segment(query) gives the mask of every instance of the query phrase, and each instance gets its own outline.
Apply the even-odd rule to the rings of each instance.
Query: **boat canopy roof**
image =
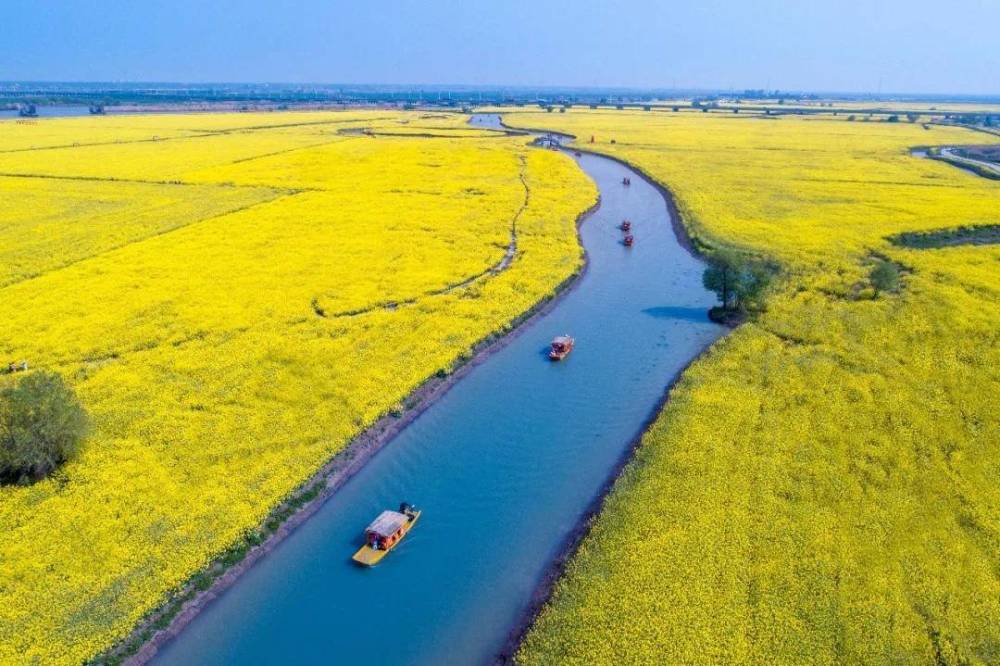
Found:
[[[570,336],[558,336],[553,340],[553,344],[564,345],[572,344],[573,340]]]
[[[395,511],[385,510],[367,527],[366,532],[373,533],[381,537],[388,537],[392,535],[402,527],[408,520],[407,516]]]

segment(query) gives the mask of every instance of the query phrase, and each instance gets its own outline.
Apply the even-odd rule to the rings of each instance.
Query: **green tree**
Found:
[[[708,266],[703,273],[703,285],[717,294],[724,309],[732,311],[745,311],[750,308],[761,304],[766,290],[771,281],[772,272],[765,264],[752,261],[730,250],[720,250],[708,258]]]
[[[58,373],[36,372],[25,376],[17,382],[0,390],[0,483],[28,484],[40,480],[75,455],[82,440],[89,430],[89,420],[72,389],[67,387]]]
[[[883,291],[894,291],[898,288],[900,277],[899,270],[895,263],[887,260],[879,260],[869,275],[870,281],[875,291],[876,296]]]
[[[715,292],[718,296],[724,308],[731,309],[735,308],[741,272],[744,270],[744,262],[738,254],[729,250],[721,250],[712,254],[708,260],[708,265],[703,274],[703,284],[705,288]]]
[[[737,281],[736,294],[737,307],[742,310],[762,305],[764,294],[771,281],[772,273],[765,265],[757,263],[750,263],[743,268]]]

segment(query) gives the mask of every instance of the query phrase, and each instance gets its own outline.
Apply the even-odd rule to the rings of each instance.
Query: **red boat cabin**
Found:
[[[388,550],[405,534],[403,528],[409,521],[408,516],[402,513],[391,511],[384,511],[366,528],[366,542],[375,549]]]
[[[572,337],[566,335],[557,337],[552,341],[549,356],[550,360],[562,360],[573,350],[575,342]]]

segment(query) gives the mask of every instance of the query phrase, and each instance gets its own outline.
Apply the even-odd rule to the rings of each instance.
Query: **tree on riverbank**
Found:
[[[703,273],[703,285],[717,294],[721,303],[720,307],[712,309],[713,319],[730,321],[734,315],[742,315],[751,309],[761,305],[763,295],[771,280],[771,272],[768,267],[761,263],[752,261],[731,250],[723,249],[712,254],[708,259],[708,266]]]

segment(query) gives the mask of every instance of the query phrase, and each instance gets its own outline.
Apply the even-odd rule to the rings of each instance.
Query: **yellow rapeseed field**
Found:
[[[281,193],[266,187],[226,187],[191,185],[172,185],[38,178],[0,177],[0,196],[3,220],[0,224],[0,287],[23,280],[118,247],[204,219],[221,215],[274,198]]]
[[[476,342],[504,329],[576,271],[583,260],[574,227],[577,215],[595,200],[594,186],[567,157],[528,148],[525,140],[467,128],[461,116],[373,112],[116,117],[0,123],[0,322],[0,360],[28,360],[31,368],[58,371],[73,385],[96,425],[80,456],[51,477],[30,487],[0,487],[0,664],[77,664],[110,646],[181,583],[242,537],[359,431],[396,407],[423,379],[453,367]],[[496,271],[508,250],[515,218],[517,252],[508,269]],[[344,127],[370,127],[375,137],[341,132]],[[390,137],[379,133],[435,134],[443,137]]]
[[[764,313],[723,340],[686,372],[568,569],[518,655],[523,664],[735,663],[1000,663],[1000,290],[1000,249],[995,245],[906,250],[886,240],[895,233],[1000,222],[1000,184],[909,154],[909,145],[983,143],[989,137],[957,129],[881,122],[847,122],[843,118],[773,119],[694,113],[571,111],[565,114],[509,113],[508,124],[569,130],[589,147],[630,160],[673,189],[691,232],[711,246],[730,245],[777,260],[783,271]],[[887,257],[903,266],[902,289],[874,299],[867,277],[876,256]]]

